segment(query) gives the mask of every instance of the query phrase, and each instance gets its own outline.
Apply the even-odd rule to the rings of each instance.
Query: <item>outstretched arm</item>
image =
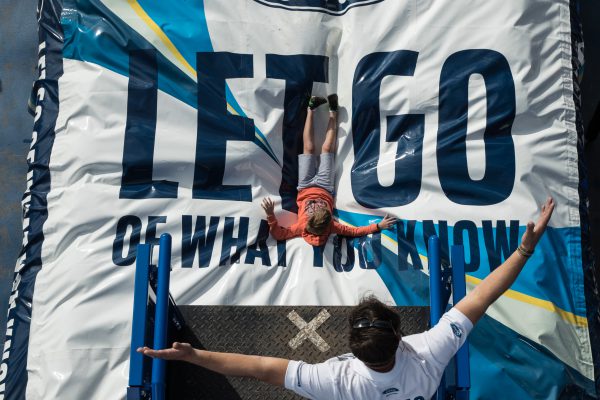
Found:
[[[364,226],[354,227],[344,225],[334,220],[333,228],[333,232],[343,236],[356,237],[367,235],[376,232],[388,229],[396,223],[397,219],[386,214],[384,218],[380,222]]]
[[[278,358],[228,353],[213,352],[209,351],[195,349],[190,344],[175,342],[171,349],[158,350],[154,350],[147,347],[138,348],[137,351],[147,356],[169,360],[185,361],[205,368],[218,373],[230,376],[252,377],[273,385],[284,386],[286,372],[289,360]]]
[[[284,240],[299,236],[301,234],[296,231],[296,224],[288,228],[280,226],[275,215],[274,210],[274,203],[268,196],[262,200],[261,206],[265,212],[267,216],[267,221],[269,225],[270,231],[273,237],[277,240]]]
[[[549,198],[542,207],[537,223],[529,222],[518,249],[503,263],[490,274],[483,281],[454,307],[461,311],[474,324],[481,318],[489,306],[497,300],[515,281],[545,230],[555,206],[554,200]]]

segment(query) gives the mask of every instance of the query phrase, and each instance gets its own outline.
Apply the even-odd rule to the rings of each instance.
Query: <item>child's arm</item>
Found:
[[[277,240],[285,240],[291,238],[296,237],[300,235],[295,228],[297,227],[297,223],[288,228],[280,226],[274,213],[274,204],[272,200],[268,197],[263,199],[263,200],[261,205],[265,212],[267,216],[267,221],[269,225],[272,236]]]
[[[333,232],[343,236],[357,237],[367,235],[384,229],[388,229],[396,223],[396,218],[392,217],[387,215],[380,222],[372,224],[365,226],[357,227],[353,227],[341,224],[334,220],[333,227]]]

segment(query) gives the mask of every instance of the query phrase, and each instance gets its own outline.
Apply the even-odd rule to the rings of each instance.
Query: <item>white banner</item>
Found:
[[[574,97],[571,10],[569,1],[424,1],[210,0],[160,4],[146,0],[64,1],[60,18],[41,12],[42,21],[63,31],[63,42],[40,46],[40,57],[53,63],[57,85],[40,98],[40,113],[59,108],[54,120],[37,122],[30,161],[47,160],[33,176],[32,192],[40,189],[47,202],[35,210],[25,201],[36,243],[26,236],[26,251],[17,270],[33,263],[38,267],[30,282],[31,318],[28,334],[26,398],[123,398],[127,384],[135,251],[137,243],[155,243],[163,232],[173,236],[171,292],[179,305],[353,305],[368,292],[396,305],[428,305],[427,237],[440,235],[443,257],[453,243],[465,245],[468,286],[472,288],[515,249],[527,222],[535,217],[546,196],[553,196],[558,205],[540,247],[514,286],[491,310],[472,338],[473,398],[488,398],[500,384],[512,398],[533,398],[574,384],[592,394],[594,375],[583,283],[576,112]],[[355,239],[331,235],[323,248],[315,248],[299,237],[278,243],[270,234],[261,200],[271,196],[280,225],[291,226],[297,219],[298,162],[308,93],[321,96],[338,93],[340,106],[335,172],[334,218],[343,225],[360,226],[378,222],[386,213],[400,218],[396,228]],[[315,134],[319,149],[325,135],[327,113],[325,105],[316,111]],[[517,383],[512,372],[525,365],[532,371]],[[548,377],[541,381],[535,370],[542,364]],[[517,351],[525,355],[512,362],[505,355]]]

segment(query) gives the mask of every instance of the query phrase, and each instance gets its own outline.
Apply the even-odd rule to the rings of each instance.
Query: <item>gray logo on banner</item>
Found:
[[[343,15],[350,9],[354,7],[370,5],[384,1],[385,0],[253,0],[256,2],[270,7],[286,9],[292,11],[309,11],[326,13],[332,15]]]

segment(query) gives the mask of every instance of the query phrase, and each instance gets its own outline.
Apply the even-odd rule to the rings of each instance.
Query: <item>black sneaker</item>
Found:
[[[321,105],[327,103],[327,101],[325,98],[316,96],[311,96],[309,100],[308,107],[312,110],[314,110]]]
[[[332,112],[337,112],[338,110],[338,98],[337,94],[332,94],[328,96],[329,110]]]

